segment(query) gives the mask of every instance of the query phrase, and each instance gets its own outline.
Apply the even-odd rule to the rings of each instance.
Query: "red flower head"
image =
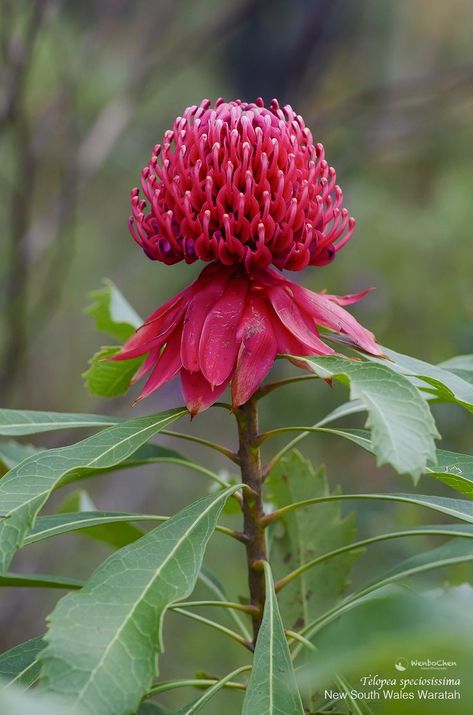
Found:
[[[148,396],[179,373],[184,397],[192,415],[214,404],[231,380],[233,406],[239,406],[251,397],[270,369],[278,353],[300,355],[335,353],[320,337],[317,325],[343,334],[364,351],[381,354],[372,334],[342,308],[365,295],[340,297],[314,293],[284,278],[276,269],[300,270],[309,265],[326,265],[351,237],[355,223],[342,206],[343,193],[336,183],[335,170],[327,165],[322,144],[313,145],[312,135],[289,105],[281,109],[275,99],[267,109],[262,100],[252,103],[218,101],[214,107],[205,99],[200,106],[189,107],[154,149],[152,159],[142,173],[141,184],[146,200],[140,199],[138,188],[131,192],[130,234],[150,258],[170,265],[184,259],[188,264],[200,259],[209,263],[194,283],[153,313],[114,359],[125,359],[148,354],[134,380],[151,373],[140,397]]]

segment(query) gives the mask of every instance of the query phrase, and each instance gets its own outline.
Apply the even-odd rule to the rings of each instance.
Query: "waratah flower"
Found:
[[[372,334],[358,323],[343,307],[361,298],[365,293],[342,297],[312,292],[288,280],[277,269],[301,270],[308,265],[322,266],[332,261],[337,251],[347,243],[356,224],[342,205],[343,194],[336,182],[335,171],[325,161],[323,145],[313,143],[312,135],[289,105],[281,108],[275,99],[267,109],[261,99],[254,103],[218,101],[213,108],[208,100],[187,109],[154,149],[151,160],[142,173],[141,184],[145,199],[141,199],[137,188],[131,192],[132,214],[129,231],[148,257],[169,265],[184,259],[188,264],[200,259],[208,263],[195,282],[154,312],[128,341],[114,359],[123,360],[147,354],[134,380],[150,374],[139,398],[146,397],[179,374],[185,403],[193,415],[213,404],[231,381],[233,407],[241,405],[251,397],[271,368],[278,353],[300,356],[331,354],[335,351],[324,342],[317,327],[327,328],[345,336],[360,349],[376,355],[382,354]]]

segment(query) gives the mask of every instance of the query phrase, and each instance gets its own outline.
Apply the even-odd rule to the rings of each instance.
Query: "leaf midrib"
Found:
[[[166,419],[148,426],[126,437],[107,449],[91,461],[84,465],[72,467],[64,472],[61,473],[58,479],[65,477],[68,473],[78,469],[87,469],[93,466],[100,459],[101,459],[110,452],[118,448],[123,444],[146,431],[151,430],[162,422],[166,422],[169,418]],[[6,513],[3,517],[8,518],[19,510],[23,509],[36,500],[50,493],[51,490],[48,488],[28,499]],[[46,458],[51,455],[49,451],[46,451],[34,456],[37,458],[36,465],[39,460]],[[183,410],[181,414],[185,414],[185,410]],[[66,448],[58,448],[61,449],[68,449]]]
[[[98,671],[105,661],[106,657],[121,635],[123,630],[133,616],[136,610],[159,577],[163,569],[174,555],[183,542],[209,512],[216,504],[218,500],[210,503],[208,507],[197,518],[181,537],[155,573],[153,577],[133,605],[128,615],[108,645],[99,661],[91,672],[90,677],[79,692],[76,698],[73,702],[74,706],[79,704],[86,691],[94,681]],[[173,601],[170,601],[164,608],[160,615],[160,622],[165,611]]]

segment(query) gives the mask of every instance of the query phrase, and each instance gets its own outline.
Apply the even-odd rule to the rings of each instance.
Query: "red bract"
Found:
[[[150,374],[139,398],[145,398],[179,373],[184,398],[190,413],[196,414],[212,405],[220,396],[231,381],[232,402],[234,407],[241,405],[251,397],[271,368],[278,353],[299,356],[333,354],[334,350],[323,341],[316,324],[345,335],[362,350],[376,354],[381,354],[372,334],[364,328],[341,306],[354,302],[364,295],[340,297],[314,293],[287,280],[273,269],[258,271],[251,275],[234,266],[226,267],[214,262],[205,268],[195,282],[151,315],[125,345],[116,359],[121,360],[149,354],[134,379]]]
[[[275,99],[267,109],[262,100],[252,103],[218,101],[214,107],[205,99],[200,105],[187,108],[182,117],[176,119],[172,130],[165,133],[161,144],[155,146],[151,160],[142,173],[141,185],[146,200],[140,200],[138,188],[132,191],[132,214],[129,227],[133,237],[151,259],[173,264],[181,260],[191,263],[198,259],[208,262],[217,260],[225,265],[244,264],[246,268],[264,268],[271,264],[280,269],[300,270],[309,265],[324,265],[333,260],[335,254],[349,239],[356,223],[342,206],[343,194],[336,182],[335,170],[327,164],[322,144],[314,145],[311,132],[305,127],[303,119],[288,106],[281,108]]]
[[[173,130],[165,133],[162,145],[156,145],[150,164],[142,171],[142,187],[148,203],[140,199],[138,189],[133,189],[130,227],[133,237],[150,258],[170,264],[183,260],[189,263],[199,258],[208,263],[195,282],[152,314],[114,359],[123,360],[147,354],[134,380],[149,375],[139,398],[144,398],[179,374],[184,398],[189,411],[194,415],[215,403],[231,381],[233,407],[239,407],[252,396],[273,365],[277,353],[298,356],[333,354],[334,350],[323,341],[319,326],[343,335],[362,350],[381,356],[373,335],[363,327],[342,307],[358,300],[365,294],[343,297],[314,293],[288,280],[272,267],[299,270],[307,265],[326,265],[350,237],[355,224],[342,205],[342,191],[335,183],[335,171],[325,162],[323,146],[313,144],[311,133],[288,105],[282,110],[275,99],[267,109],[259,99],[256,104],[218,101],[213,108],[208,100],[189,108],[175,121]]]

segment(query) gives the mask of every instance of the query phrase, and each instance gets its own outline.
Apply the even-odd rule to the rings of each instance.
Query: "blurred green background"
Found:
[[[88,395],[79,376],[102,341],[83,312],[88,293],[109,276],[144,317],[197,276],[200,265],[167,267],[147,260],[128,235],[129,195],[153,147],[183,108],[206,97],[253,100],[258,96],[292,104],[324,145],[358,226],[354,237],[332,265],[295,276],[312,289],[346,294],[374,285],[377,289],[352,310],[389,347],[433,362],[473,350],[473,319],[471,228],[473,224],[473,6],[469,0],[270,0],[193,0],[136,1],[116,0],[1,0],[0,194],[1,403],[4,407],[131,414],[160,410],[181,400],[175,383],[132,410],[130,395],[107,404]],[[197,476],[163,467],[95,480],[86,486],[99,508],[170,513],[201,493],[206,484]],[[198,669],[220,673],[241,661],[236,649],[217,634],[213,646],[204,628],[170,616],[166,632],[170,658],[163,672],[187,675]],[[327,465],[330,482],[352,491],[404,489],[411,485],[386,469],[377,470],[372,459],[349,445],[313,437],[305,445],[306,453]],[[346,397],[342,389],[313,384],[289,388],[267,399],[263,412],[264,425],[311,423]],[[20,590],[0,592],[0,650],[44,631],[44,617],[59,595]],[[55,544],[29,548],[15,563],[16,570],[73,574],[76,566],[86,576],[107,551],[80,537],[61,537]],[[245,592],[237,577],[243,563],[241,551],[215,536],[208,563],[228,581],[231,598]],[[392,524],[422,523],[425,514],[397,509],[360,511],[357,523],[363,535]],[[468,426],[459,408],[436,412],[448,448],[471,451]],[[235,445],[233,418],[214,410],[193,422],[195,434],[220,433],[222,442]],[[353,578],[355,585],[386,561],[423,546],[404,542],[380,549],[372,560],[359,560]],[[36,444],[57,445],[79,437],[77,433],[45,436]],[[233,713],[238,697],[231,693],[221,699]],[[186,449],[186,453],[209,460],[206,452]],[[292,368],[278,364],[275,371],[286,375]],[[167,702],[186,702],[181,692]],[[428,492],[432,485],[424,479],[419,490]],[[214,468],[226,466],[210,455]]]

